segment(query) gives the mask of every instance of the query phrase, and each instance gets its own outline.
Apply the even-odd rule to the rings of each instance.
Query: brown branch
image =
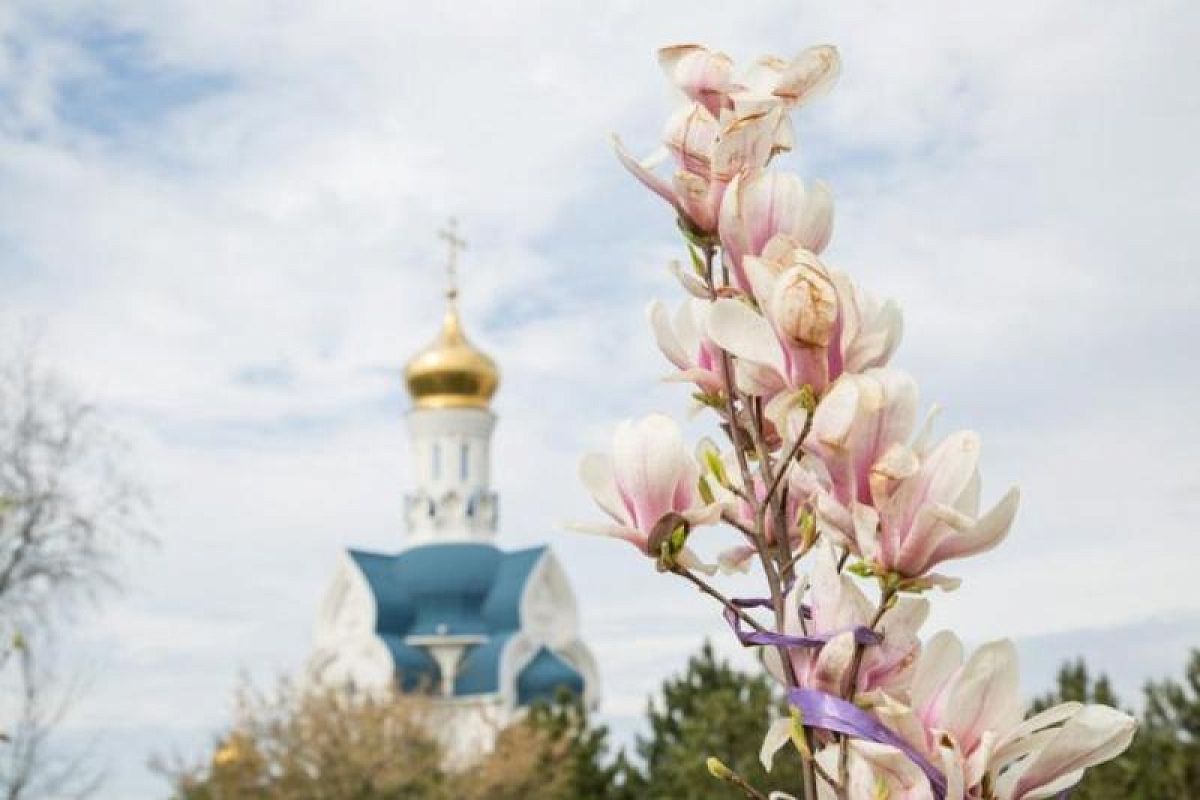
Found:
[[[701,592],[715,599],[758,632],[767,632],[767,629],[744,610],[736,605],[703,579],[696,575],[686,568],[676,565],[671,571],[693,583]]]
[[[865,651],[866,645],[859,642],[855,646],[853,657],[843,685],[842,695],[844,699],[852,701],[857,692],[857,681]],[[877,608],[868,626],[871,631],[875,631],[885,614],[891,607],[896,594],[893,588],[886,586],[881,589],[881,597]],[[839,738],[841,744],[838,763],[839,783],[843,797],[848,785],[848,759],[849,737],[843,735]]]

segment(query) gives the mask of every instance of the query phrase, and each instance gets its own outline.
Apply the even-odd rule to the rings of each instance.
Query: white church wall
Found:
[[[313,652],[309,660],[308,671],[311,680],[328,685],[353,685],[367,689],[385,689],[394,681],[394,667],[391,655],[385,643],[375,633],[377,608],[365,576],[348,552],[343,551],[318,613],[314,634]]]

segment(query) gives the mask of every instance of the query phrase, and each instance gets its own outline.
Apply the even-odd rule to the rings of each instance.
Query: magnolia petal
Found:
[[[947,747],[943,746],[938,748],[938,754],[943,774],[946,779],[946,789],[945,796],[948,800],[952,798],[966,798],[965,791],[968,787],[963,772],[963,762],[961,754],[956,747]]]
[[[1054,795],[1074,785],[1082,775],[1083,770],[1117,756],[1130,745],[1138,725],[1131,716],[1106,706],[1086,705],[1066,722],[1047,746],[1030,758],[1030,763],[1012,789],[1011,800],[1040,800]]]
[[[759,256],[747,255],[742,260],[742,269],[746,277],[749,292],[760,305],[765,304],[770,296],[775,284],[776,274],[768,259]]]
[[[753,556],[757,553],[757,549],[747,545],[742,545],[727,549],[718,555],[718,566],[723,574],[744,574],[748,573]]]
[[[616,537],[622,536],[626,534],[628,530],[626,527],[618,525],[601,523],[569,522],[564,526],[570,531],[592,535]]]
[[[858,416],[860,388],[855,376],[843,375],[829,389],[818,405],[814,414],[812,434],[813,438],[823,444],[836,448],[844,447],[853,429]]]
[[[831,188],[823,181],[815,181],[807,190],[802,208],[795,221],[792,233],[807,249],[817,254],[822,253],[830,241],[833,225],[833,198]]]
[[[1005,731],[1020,723],[1024,708],[1020,694],[1016,647],[1010,640],[1003,639],[984,644],[977,649],[968,660],[951,689],[942,716],[942,726],[953,732],[960,744],[969,751],[979,742],[986,731]]]
[[[862,556],[854,531],[854,524],[852,516],[849,510],[838,502],[827,493],[823,492],[817,496],[817,516],[820,523],[822,535],[829,537],[834,544],[844,547],[853,554]]]
[[[702,507],[686,510],[681,512],[681,516],[693,527],[697,526],[710,525],[717,523],[721,517],[723,506],[721,502],[715,502]]]
[[[770,368],[780,375],[784,375],[786,370],[782,352],[773,331],[765,318],[741,301],[730,299],[720,299],[715,302],[710,311],[706,327],[709,338],[722,348],[738,357]]]
[[[771,367],[739,359],[735,359],[734,364],[734,378],[737,389],[745,395],[757,397],[771,397],[785,388],[785,382],[780,373]]]
[[[767,647],[761,649],[761,655],[763,666],[770,675],[780,684],[786,687],[789,683],[778,648],[774,647]]]
[[[894,521],[892,527],[897,529],[895,534],[899,542],[899,547],[888,564],[906,577],[920,578],[934,565],[933,554],[944,541],[954,536],[956,531],[967,531],[973,523],[972,519],[960,514],[947,505],[929,501],[924,504],[918,504],[906,498],[909,503],[916,505],[915,514],[911,519],[908,528],[902,528],[901,523]],[[903,483],[897,493],[905,488]]]
[[[1018,488],[1013,487],[1005,495],[986,515],[981,518],[967,531],[947,537],[934,551],[931,559],[933,563],[977,554],[988,551],[998,545],[1008,534],[1019,506],[1020,496]]]
[[[781,717],[771,723],[764,737],[759,754],[760,761],[767,772],[772,770],[774,757],[779,750],[789,743],[791,734],[792,722],[791,717]]]
[[[805,49],[787,66],[772,92],[791,106],[801,105],[827,92],[836,81],[840,73],[840,58],[836,47],[829,45],[821,45]]]
[[[706,284],[694,271],[684,268],[678,260],[672,260],[669,264],[669,270],[688,294],[694,298],[706,300],[710,298],[710,292]]]
[[[941,631],[931,638],[924,646],[913,676],[910,691],[914,708],[926,709],[936,703],[943,688],[954,674],[963,664],[964,650],[962,643],[952,631]]]
[[[718,213],[723,188],[708,178],[692,172],[678,171],[674,174],[673,185],[678,210],[696,230],[708,233],[716,230]]]
[[[813,673],[813,687],[826,692],[840,695],[857,647],[853,633],[848,631],[837,635],[827,642],[819,651]]]
[[[932,588],[938,588],[945,592],[957,590],[962,585],[962,579],[937,573],[927,573],[920,578],[920,581]]]
[[[983,732],[979,742],[963,762],[963,777],[965,786],[974,786],[981,782],[987,771],[997,745],[998,736],[995,730],[988,730]]]
[[[668,511],[685,511],[690,503],[679,503],[678,492],[693,492],[698,471],[684,447],[681,430],[675,421],[661,414],[651,414],[637,421],[627,421],[620,424],[614,432],[611,464],[616,486],[632,516],[631,525],[647,533]]]
[[[763,410],[763,414],[781,436],[786,444],[792,444],[799,438],[803,431],[808,418],[808,411],[802,401],[805,394],[798,391],[784,391],[777,394],[769,400]]]
[[[916,473],[920,466],[920,462],[915,453],[907,446],[900,444],[894,444],[886,450],[880,458],[872,467],[872,473],[893,481],[905,479]]]
[[[926,735],[924,726],[913,708],[881,691],[874,693],[874,705],[872,710],[882,723],[899,735],[906,742],[922,753],[926,751]]]
[[[626,525],[631,523],[616,486],[611,457],[600,453],[589,453],[582,458],[579,467],[579,477],[584,486],[591,494],[595,502],[617,522]]]
[[[692,549],[685,546],[675,558],[676,562],[681,566],[689,570],[697,571],[709,576],[715,575],[718,571],[718,566],[703,561]]]
[[[723,53],[715,53],[699,45],[687,44],[665,47],[659,50],[658,57],[660,65],[671,81],[691,99],[705,105],[714,115],[720,109],[723,98],[729,88],[733,65],[731,59]]]
[[[685,350],[677,337],[664,304],[658,300],[654,300],[647,306],[647,315],[657,344],[660,350],[675,366],[682,370],[692,366],[691,358]]]
[[[998,748],[992,760],[998,766],[1003,766],[1030,751],[1022,749],[1022,741],[1034,736],[1034,734],[1061,723],[1073,716],[1084,706],[1081,702],[1068,701],[1049,708],[1025,720],[1019,725],[1007,732],[998,744]]]
[[[694,360],[694,355],[700,351],[702,340],[702,327],[698,321],[703,319],[707,314],[709,304],[706,297],[704,301],[690,298],[680,304],[672,320],[676,336],[683,350],[689,354],[689,360]]]
[[[667,73],[668,77],[672,77],[671,73],[683,58],[696,53],[709,53],[706,47],[691,42],[661,47],[656,54],[661,68]]]
[[[567,523],[566,528],[574,532],[620,539],[629,542],[644,554],[648,554],[646,538],[642,533],[627,526],[609,524],[587,523]]]
[[[674,192],[670,185],[627,152],[619,138],[614,134],[612,140],[615,152],[622,165],[644,185],[675,207],[678,213],[680,208]]]
[[[952,506],[972,480],[979,463],[981,447],[980,435],[973,431],[963,430],[951,434],[936,446],[922,465],[923,479],[914,484],[921,490],[922,498]]]
[[[870,563],[881,563],[886,555],[884,551],[885,543],[881,540],[879,532],[879,515],[876,510],[864,504],[856,502],[850,507],[854,530],[854,537],[862,558]]]

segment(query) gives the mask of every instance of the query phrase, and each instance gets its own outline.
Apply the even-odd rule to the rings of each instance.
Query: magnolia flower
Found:
[[[791,635],[834,635],[820,648],[790,648],[789,655],[799,686],[842,696],[856,648],[854,628],[870,625],[875,609],[850,576],[838,572],[833,548],[826,544],[817,546],[808,587],[799,581],[788,597],[784,633]],[[895,696],[904,696],[921,647],[917,632],[929,612],[928,600],[904,595],[882,617],[877,628],[883,638],[879,644],[865,646],[856,681],[857,696],[883,691]],[[777,649],[764,649],[764,660],[771,674],[786,685],[784,670]],[[801,623],[801,599],[806,600],[810,615]]]
[[[891,368],[874,368],[858,374],[844,374],[836,381],[816,408],[810,433],[805,442],[803,468],[810,471],[823,489],[817,496],[817,509],[825,530],[832,534],[841,545],[855,549],[852,510],[855,504],[872,504],[876,488],[883,497],[890,480],[910,474],[914,456],[907,446],[916,422],[918,395],[916,383],[907,373]]]
[[[714,302],[706,325],[710,339],[739,358],[737,378],[742,391],[769,399],[781,392],[808,389],[819,397],[844,372],[858,372],[886,364],[899,342],[902,324],[898,308],[893,302],[877,303],[843,276],[828,269],[812,252],[782,234],[769,241],[761,257],[745,257],[743,264],[758,311],[741,299],[724,298]]]
[[[1019,504],[1019,491],[1013,486],[991,510],[980,516],[980,438],[974,431],[958,431],[926,451],[923,442],[916,449],[892,448],[871,475],[871,504],[853,502],[851,509],[855,550],[879,571],[896,573],[907,578],[923,578],[936,583],[947,579],[927,573],[940,562],[985,552],[998,544],[1008,534]]]
[[[796,108],[826,93],[836,81],[840,73],[840,58],[835,47],[828,45],[819,45],[805,49],[789,62],[774,56],[763,56],[743,75],[739,89],[731,94],[731,102],[741,114],[751,113],[765,103],[780,101],[789,109]]]
[[[898,800],[933,800],[934,796],[924,772],[904,753],[893,747],[851,738],[847,745],[848,786],[845,796],[851,798]],[[830,745],[816,754],[816,760],[830,774],[838,774],[841,745]],[[838,794],[823,781],[818,782],[818,800],[837,800]],[[961,793],[956,797],[948,793],[947,798],[961,799]]]
[[[736,117],[742,119],[755,116],[778,106],[792,110],[825,93],[835,83],[840,71],[840,60],[836,48],[828,45],[806,48],[790,61],[774,56],[763,56],[739,78],[734,75],[732,60],[723,53],[715,53],[699,45],[683,44],[659,49],[659,62],[670,81],[691,100],[704,106],[716,117],[722,110],[733,111]],[[786,143],[790,149],[790,137]]]
[[[574,526],[580,530],[623,538],[650,556],[650,538],[659,522],[675,514],[690,526],[712,524],[720,518],[719,503],[704,503],[698,490],[699,468],[685,449],[681,432],[677,424],[665,415],[653,414],[636,421],[626,421],[619,424],[613,436],[612,455],[594,453],[584,456],[580,466],[580,478],[596,502],[613,520],[612,524]],[[679,561],[687,566],[700,566],[693,555],[685,550]]]
[[[726,104],[729,93],[733,88],[733,61],[723,53],[715,53],[699,45],[683,44],[661,48],[658,53],[659,62],[670,80],[693,101],[704,106],[715,117]]]
[[[834,48],[816,48],[803,52],[791,63],[772,58],[758,64],[742,81],[734,80],[729,58],[696,45],[682,45],[661,49],[659,59],[670,80],[692,101],[669,118],[663,141],[675,164],[669,181],[653,171],[663,158],[634,159],[617,139],[613,139],[617,155],[624,166],[641,182],[672,205],[685,226],[694,234],[712,237],[717,231],[719,210],[728,185],[741,171],[765,167],[774,155],[792,148],[793,137],[787,112],[830,85],[839,68]]]
[[[679,306],[673,318],[669,317],[665,306],[659,301],[653,301],[646,311],[660,351],[679,369],[670,379],[693,382],[704,394],[717,395],[724,391],[725,385],[722,373],[720,350],[703,334],[709,303],[695,298],[689,298]]]
[[[799,177],[792,173],[753,169],[736,176],[728,186],[720,209],[719,230],[724,256],[738,287],[745,291],[752,290],[743,265],[745,256],[758,256],[774,237],[781,234],[791,238],[798,245],[818,255],[826,248],[832,231],[833,200],[828,185],[818,181],[807,189]]]
[[[976,796],[974,790],[987,780],[997,800],[1037,800],[1053,797],[1078,783],[1085,769],[1117,756],[1131,743],[1137,724],[1130,716],[1105,706],[1065,703],[1024,720],[1025,706],[1021,698],[1016,650],[1010,641],[1002,640],[984,644],[965,663],[962,643],[947,630],[930,639],[921,655],[911,684],[911,702],[907,707],[891,701],[877,709],[881,719],[934,763],[943,766],[949,787],[960,787],[957,793],[948,792],[946,797]]]
[[[754,118],[738,121],[728,111],[716,116],[700,103],[694,103],[682,108],[669,119],[664,134],[666,153],[639,161],[627,152],[618,138],[613,139],[618,160],[641,182],[672,205],[683,222],[691,231],[703,235],[715,235],[721,203],[729,183],[743,169],[765,166],[776,151],[776,130],[784,118],[782,109],[776,109]],[[670,182],[653,171],[664,159],[665,155],[673,157],[674,169]]]

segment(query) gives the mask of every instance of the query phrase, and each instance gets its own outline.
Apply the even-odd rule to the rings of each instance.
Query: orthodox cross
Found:
[[[457,232],[457,218],[451,217],[445,227],[438,231],[439,238],[446,242],[448,246],[447,272],[448,280],[447,297],[454,301],[458,293],[457,278],[457,260],[459,251],[465,249],[467,244],[466,240],[459,236]]]

